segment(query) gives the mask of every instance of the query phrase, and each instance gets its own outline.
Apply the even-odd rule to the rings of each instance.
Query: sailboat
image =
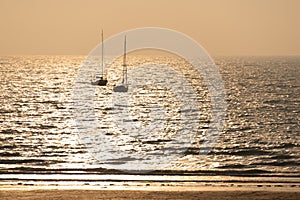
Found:
[[[101,62],[101,66],[102,72],[101,70],[101,75],[96,75],[96,79],[97,78],[100,80],[96,80],[94,83],[93,81],[93,85],[106,86],[108,81],[108,80],[104,78],[104,55],[103,57],[104,51],[103,36],[103,29],[101,34],[102,36],[102,41],[101,45],[102,44],[101,48],[102,48]]]
[[[123,69],[122,80],[122,84],[114,87],[113,91],[116,92],[126,92],[128,91],[127,78],[127,72],[126,55],[126,35],[125,37],[124,43],[124,47],[123,64]]]

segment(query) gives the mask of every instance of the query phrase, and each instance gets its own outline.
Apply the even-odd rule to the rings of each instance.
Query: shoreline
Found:
[[[19,191],[42,190],[50,191],[51,190],[108,190],[115,191],[119,190],[126,191],[124,190],[133,191],[255,191],[290,192],[300,192],[300,183],[263,183],[259,182],[253,183],[246,183],[236,182],[228,183],[220,182],[216,183],[212,182],[176,182],[170,181],[166,182],[140,181],[102,181],[92,182],[70,181],[57,182],[55,181],[48,182],[42,181],[29,181],[25,182],[15,181],[12,182],[8,181],[2,181],[0,184],[0,191]]]
[[[215,176],[211,177],[207,176],[173,176],[167,175],[163,176],[143,175],[74,175],[59,174],[55,175],[42,175],[38,174],[22,175],[9,175],[0,176],[0,191],[21,190],[135,190],[158,191],[205,191],[209,190],[218,191],[294,191],[300,191],[300,178],[274,177],[241,177],[219,176]]]
[[[296,200],[300,199],[300,177],[276,177],[260,176],[256,177],[222,176],[217,176],[157,175],[128,175],[106,174],[24,174],[4,174],[0,176],[0,199],[3,200],[15,199],[19,200],[32,199],[72,199],[70,200],[79,199],[209,199],[215,200],[236,199],[240,199],[244,200],[253,199],[263,200],[269,199]]]

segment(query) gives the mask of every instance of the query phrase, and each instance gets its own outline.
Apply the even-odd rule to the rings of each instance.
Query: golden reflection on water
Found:
[[[299,58],[219,58],[217,64],[222,74],[227,93],[228,111],[224,132],[219,136],[219,140],[214,145],[211,153],[199,158],[202,142],[210,122],[210,107],[209,94],[203,80],[186,61],[173,55],[143,55],[128,54],[129,71],[144,63],[154,62],[166,64],[183,76],[193,86],[201,115],[198,119],[199,127],[190,147],[166,169],[179,170],[241,170],[254,169],[265,170],[270,172],[295,173],[299,172],[299,94]],[[1,124],[0,153],[1,161],[0,170],[12,172],[26,170],[33,168],[49,169],[56,168],[74,168],[78,169],[99,168],[106,162],[126,162],[128,158],[121,160],[104,160],[100,162],[87,152],[76,135],[74,118],[72,114],[73,89],[78,69],[85,57],[41,56],[32,57],[1,57],[0,70],[1,81],[0,88],[1,95],[0,120]],[[146,105],[150,103],[161,104],[160,108],[164,108],[169,122],[164,130],[156,135],[149,135],[148,142],[141,140],[133,140],[129,135],[122,135],[122,131],[112,125],[111,121],[115,112],[112,108],[111,102],[103,100],[112,94],[113,84],[117,83],[121,69],[121,60],[116,60],[107,72],[109,83],[107,88],[98,87],[95,94],[95,107],[97,118],[101,121],[100,128],[105,129],[108,136],[120,147],[120,151],[133,151],[140,153],[156,148],[162,148],[178,129],[179,106],[175,100],[175,95],[171,92],[153,85],[138,89],[132,97],[130,111],[137,125],[144,126],[151,122],[149,110]],[[164,140],[154,141],[159,137]]]

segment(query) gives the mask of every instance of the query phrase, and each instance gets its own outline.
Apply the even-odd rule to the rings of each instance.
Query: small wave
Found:
[[[42,125],[42,123],[39,127],[39,128],[44,129],[49,129],[58,128],[56,126],[52,125]]]
[[[245,149],[237,150],[232,149],[231,151],[229,150],[221,151],[223,150],[216,151],[214,150],[209,153],[211,154],[220,155],[224,155],[241,156],[253,156],[270,155],[271,153],[271,152],[258,149],[254,149],[252,148],[250,149]]]
[[[270,162],[261,162],[252,164],[252,165],[256,165],[265,166],[263,165],[270,166],[299,166],[299,161],[274,161]]]
[[[10,150],[17,148],[17,147],[19,147],[13,144],[5,144],[1,146],[0,145],[0,150],[7,150],[5,151]]]
[[[141,143],[148,144],[158,144],[163,143],[170,142],[173,140],[159,139],[157,140],[152,140],[144,141]]]
[[[290,148],[299,147],[300,145],[291,143],[284,143],[286,144],[282,144],[277,146],[273,146],[270,148],[277,149],[279,148],[282,149],[280,148],[285,149]]]
[[[269,158],[272,159],[281,160],[286,159],[292,159],[296,157],[291,155],[285,154],[277,154],[279,155],[274,155]]]
[[[17,157],[22,155],[18,152],[2,152],[1,154],[0,152],[0,157]]]
[[[0,160],[0,164],[18,164],[33,163],[45,163],[46,161],[42,159],[21,159],[23,160],[19,159],[10,159],[8,160]]]
[[[16,130],[10,129],[4,129],[3,131],[2,129],[0,133],[3,134],[18,134],[22,132]]]
[[[4,114],[13,113],[16,111],[12,110],[0,109],[0,114]]]
[[[223,169],[237,169],[235,168],[240,169],[250,168],[250,166],[249,165],[237,164],[228,164],[230,165],[219,166],[216,168]]]

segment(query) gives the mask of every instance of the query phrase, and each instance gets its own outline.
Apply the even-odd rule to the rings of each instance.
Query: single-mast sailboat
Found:
[[[96,75],[96,78],[99,78],[99,80],[97,80],[92,84],[102,86],[106,86],[108,81],[105,77],[104,79],[104,58],[103,54],[104,56],[104,51],[103,36],[103,29],[102,31],[102,35],[101,33],[102,38],[101,49],[102,47],[101,58],[101,73],[100,75]]]
[[[123,71],[122,84],[114,87],[113,91],[116,92],[126,92],[128,91],[127,78],[127,71],[126,56],[126,35],[125,37],[124,44],[124,48],[123,63]]]

